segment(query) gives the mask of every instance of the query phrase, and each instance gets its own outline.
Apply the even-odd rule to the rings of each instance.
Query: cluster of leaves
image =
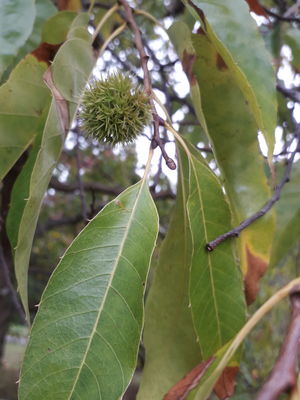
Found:
[[[204,399],[214,391],[220,399],[233,396],[234,378],[242,357],[232,340],[237,337],[247,318],[247,307],[257,296],[259,280],[269,266],[279,265],[299,240],[299,225],[293,222],[299,218],[299,161],[295,161],[290,184],[284,188],[279,206],[243,231],[234,246],[231,240],[224,242],[211,253],[204,246],[260,209],[272,194],[272,184],[266,172],[274,160],[279,178],[281,174],[280,158],[273,158],[275,127],[282,126],[283,150],[288,153],[294,127],[285,98],[280,99],[277,114],[276,76],[270,55],[248,8],[267,17],[259,2],[241,0],[185,1],[175,10],[168,9],[166,20],[172,15],[172,24],[167,31],[170,40],[162,41],[159,57],[150,47],[158,35],[146,13],[136,13],[150,31],[145,46],[155,65],[152,69],[153,87],[165,94],[165,107],[174,119],[177,112],[182,115],[180,130],[187,134],[182,137],[166,122],[165,127],[176,136],[178,179],[176,202],[168,231],[160,248],[155,251],[158,261],[148,293],[144,322],[144,297],[148,274],[159,232],[159,220],[154,198],[160,194],[156,189],[170,186],[159,176],[153,175],[150,189],[146,174],[140,180],[134,172],[124,176],[123,156],[128,168],[134,169],[136,160],[130,149],[120,151],[115,165],[116,154],[106,144],[97,144],[90,138],[80,138],[76,117],[80,99],[88,83],[97,60],[94,54],[96,43],[89,32],[92,22],[97,24],[104,14],[103,8],[78,13],[81,3],[74,1],[66,2],[68,10],[58,11],[50,1],[25,2],[14,0],[12,8],[5,3],[2,14],[16,17],[26,11],[30,16],[19,25],[7,22],[4,26],[7,37],[17,37],[13,44],[4,38],[0,53],[2,84],[0,88],[0,179],[9,176],[24,153],[27,158],[13,184],[6,221],[6,231],[11,245],[19,294],[29,319],[27,286],[29,259],[40,210],[46,194],[46,202],[51,203],[51,192],[47,192],[49,183],[53,190],[79,192],[82,214],[73,220],[82,223],[82,218],[93,217],[72,242],[73,232],[67,231],[64,241],[70,245],[49,280],[33,324],[21,374],[19,400],[86,399],[118,400],[123,396],[135,370],[142,332],[146,359],[137,399]],[[93,136],[113,144],[121,141],[130,142],[150,120],[151,114],[147,99],[140,88],[133,90],[129,75],[112,74],[107,81],[93,81],[83,98],[83,128]],[[117,67],[128,70],[140,81],[140,61],[132,47],[132,33],[128,30],[109,44],[110,59],[102,64],[103,70],[115,58]],[[84,174],[90,181],[82,182],[80,165],[75,177],[69,171],[67,183],[61,178],[69,163],[68,140],[64,149],[65,137],[70,128],[75,160],[81,143],[83,160],[94,167]],[[191,98],[183,99],[175,92],[176,75],[171,73],[167,84],[168,69],[179,63],[177,55],[189,81]],[[293,53],[293,64],[296,74],[299,46],[292,31],[284,32],[279,22],[279,43],[284,36]],[[123,11],[111,17],[103,27],[99,40],[106,40],[123,18]],[[257,136],[259,130],[264,137],[269,149],[264,159],[260,153]],[[180,381],[190,371],[196,372],[198,380]],[[116,174],[124,189],[108,185]],[[105,193],[95,210],[95,190]],[[91,187],[90,197],[83,198],[84,185]],[[79,185],[70,190],[69,179],[77,179]],[[86,199],[92,203],[91,215],[87,215]],[[266,19],[265,26],[274,34],[272,23]],[[90,147],[99,158],[99,162],[87,152]],[[280,45],[274,46],[274,58],[279,56]],[[163,1],[159,3],[155,13],[163,12]],[[64,214],[65,204],[62,198],[59,212]],[[196,146],[209,150],[207,154],[199,151]],[[102,174],[94,172],[98,164]],[[129,117],[124,123],[124,109]],[[175,20],[178,10],[183,13]]]

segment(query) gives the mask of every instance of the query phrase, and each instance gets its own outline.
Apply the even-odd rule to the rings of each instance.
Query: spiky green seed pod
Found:
[[[100,80],[92,82],[89,89],[84,93],[82,101],[82,110],[80,114],[83,129],[87,134],[100,141],[110,143],[114,145],[118,143],[128,143],[134,141],[136,138],[151,121],[151,107],[149,103],[149,99],[139,86],[133,87],[130,77],[119,73],[110,75],[106,80]]]

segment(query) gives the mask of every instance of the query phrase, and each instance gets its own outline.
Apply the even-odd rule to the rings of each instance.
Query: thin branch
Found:
[[[69,217],[56,218],[56,219],[53,218],[49,219],[43,224],[38,225],[36,232],[36,236],[40,236],[44,234],[44,233],[48,231],[59,227],[64,226],[76,225],[84,220],[86,221],[83,217],[82,213],[78,213],[77,215]],[[168,190],[162,191],[155,193],[151,190],[150,192],[154,200],[158,200],[173,199],[177,198],[175,194]],[[87,217],[92,218],[108,203],[104,202],[95,207],[92,203],[91,211]]]
[[[115,196],[121,193],[122,189],[121,187],[117,186],[111,186],[99,183],[93,182],[82,182],[82,184],[84,191],[91,191],[98,192]],[[52,176],[49,186],[50,187],[56,190],[67,193],[71,193],[75,192],[79,190],[78,184],[76,183],[72,183],[68,184],[61,182],[56,178]]]
[[[295,4],[294,4],[290,7],[288,8],[284,14],[284,17],[289,17],[291,15],[298,13],[298,12],[300,8],[300,0],[297,0]]]
[[[281,192],[285,184],[289,181],[294,159],[298,151],[298,147],[300,144],[300,123],[296,127],[296,131],[295,135],[297,139],[296,149],[291,153],[290,157],[288,160],[283,178],[282,179],[274,191],[274,193],[270,200],[256,213],[242,222],[236,227],[228,232],[221,235],[212,241],[206,244],[206,248],[208,251],[212,251],[221,243],[227,239],[233,237],[238,237],[242,230],[243,230],[250,225],[255,221],[265,215],[273,206],[280,198]]]
[[[128,71],[133,74],[136,79],[138,80],[139,84],[142,84],[143,82],[143,78],[138,75],[137,71],[134,71],[131,65],[125,61],[122,60],[119,55],[116,51],[110,48],[108,50],[110,51],[112,56],[121,64],[124,69],[124,70]]]
[[[123,6],[125,13],[125,18],[132,30],[134,35],[134,42],[140,57],[141,66],[143,71],[144,79],[144,90],[146,95],[149,96],[149,101],[151,105],[152,109],[153,119],[153,125],[154,129],[152,143],[152,148],[159,147],[168,167],[171,169],[175,169],[176,165],[173,159],[169,157],[166,151],[165,152],[164,144],[160,137],[159,130],[159,118],[152,96],[153,91],[152,86],[150,73],[148,67],[148,63],[149,57],[146,53],[144,47],[140,30],[133,16],[132,10],[126,0],[119,0],[118,3]]]
[[[200,146],[196,146],[197,149],[202,152],[209,153],[213,153],[212,149],[211,148],[206,146],[202,147]]]
[[[110,195],[116,196],[120,194],[124,189],[118,186],[113,187],[108,185],[103,184],[94,182],[82,182],[83,187],[85,191],[98,192]],[[48,186],[58,191],[66,193],[71,193],[79,191],[79,186],[75,183],[66,184],[59,181],[53,176]],[[154,199],[174,199],[175,195],[170,191],[163,191],[153,194]]]
[[[294,17],[283,16],[276,13],[275,13],[269,9],[263,6],[262,7],[266,13],[270,16],[275,18],[280,21],[287,22],[295,22],[300,23],[300,18]]]
[[[11,281],[10,276],[9,269],[6,261],[5,258],[3,250],[2,245],[0,245],[0,266],[2,269],[4,281],[5,284],[10,293],[12,302],[15,309],[22,323],[26,324],[26,320],[24,312],[21,305],[19,301],[14,287]]]
[[[299,102],[300,104],[300,88],[298,88],[288,89],[278,84],[276,86],[277,90],[285,96],[289,98],[293,101],[295,102]]]
[[[274,400],[278,399],[280,395],[284,393],[291,394],[297,390],[297,385],[298,373],[297,368],[300,345],[300,285],[298,285],[290,292],[290,298],[292,310],[290,323],[281,351],[270,376],[265,383],[258,394],[255,400]]]
[[[64,217],[57,219],[49,219],[43,224],[38,225],[36,232],[36,236],[42,236],[46,232],[59,227],[66,226],[75,225],[83,221],[83,218],[82,213],[80,213],[76,215],[71,217]],[[107,203],[108,202],[103,202],[98,205],[94,210],[94,215],[89,216],[92,217],[98,213]]]
[[[100,8],[108,10],[112,7],[111,6],[110,4],[107,4],[103,2],[94,2],[94,5],[93,3],[92,5],[93,1],[92,1],[89,3],[85,4],[83,8],[86,10],[92,7],[90,6],[93,6],[93,8]]]

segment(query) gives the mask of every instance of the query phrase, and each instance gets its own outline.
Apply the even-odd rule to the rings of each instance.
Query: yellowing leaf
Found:
[[[201,98],[199,102],[193,97],[195,107],[202,107],[200,112],[206,120],[202,124],[211,142],[216,160],[221,171],[223,181],[233,213],[233,221],[236,225],[246,218],[252,215],[261,208],[271,195],[264,172],[263,160],[259,152],[258,147],[256,124],[247,101],[242,93],[234,75],[205,33],[201,30],[198,34],[190,35],[190,43],[186,41],[182,43],[181,58],[191,51],[194,56],[189,67],[193,80],[191,84],[198,88]],[[248,303],[254,300],[257,289],[257,283],[267,267],[269,260],[274,228],[274,222],[272,212],[242,232],[239,241],[239,252],[242,270],[246,276],[246,291]],[[179,30],[187,32],[188,28],[183,28],[181,22],[177,29],[177,22],[170,31],[172,40]],[[188,47],[184,53],[185,43],[189,43]],[[179,41],[181,36],[176,39]]]
[[[277,117],[276,91],[275,76],[271,62],[271,58],[266,49],[263,40],[258,31],[256,24],[250,15],[247,3],[243,0],[216,0],[212,2],[207,0],[191,0],[185,2],[188,8],[197,20],[201,22],[202,29],[206,34],[218,53],[232,73],[248,103],[257,123],[258,128],[264,133],[269,150],[269,158],[272,154],[274,145],[274,132],[276,127]],[[222,63],[219,67],[222,69]]]

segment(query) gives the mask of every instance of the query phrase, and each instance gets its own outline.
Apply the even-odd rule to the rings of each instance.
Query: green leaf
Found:
[[[88,13],[80,13],[72,22],[68,33],[67,36],[68,39],[76,38],[80,38],[86,41],[91,42],[92,42],[92,36],[89,32],[87,28],[89,23],[90,17]]]
[[[43,129],[43,134],[40,148],[33,166],[31,174],[27,174],[28,195],[18,230],[18,239],[14,254],[15,266],[15,270],[20,296],[29,320],[27,298],[27,273],[32,243],[39,213],[42,203],[45,191],[46,191],[53,171],[60,156],[66,133],[75,114],[81,94],[92,70],[95,61],[93,57],[90,45],[86,42],[80,39],[73,39],[67,41],[59,50],[52,65],[53,76],[57,75],[60,77],[54,83],[53,93],[59,92],[59,96],[72,92],[74,102],[67,104],[65,100],[57,99],[53,98],[47,119]],[[18,196],[19,191],[15,188],[14,192]],[[19,201],[17,197],[16,200],[12,199],[12,202]],[[58,68],[59,74],[55,72]]]
[[[42,76],[46,69],[46,65],[37,61],[33,56],[29,55],[23,60],[18,65],[12,73],[9,79],[4,85],[0,87],[0,152],[0,182],[17,160],[35,138],[38,130],[38,125],[42,116],[44,108],[48,106],[49,96],[49,91],[43,83]]]
[[[5,0],[0,2],[0,78],[12,60],[19,50],[25,43],[32,31],[36,12],[34,0]]]
[[[16,56],[15,56],[3,75],[2,79],[5,80],[7,79],[11,71],[17,64],[17,63],[29,53],[38,47],[41,41],[42,28],[45,21],[57,11],[56,7],[53,4],[51,0],[37,0],[35,5],[36,9],[36,15],[32,31],[29,37],[26,42],[19,50]]]
[[[35,0],[36,12],[36,16],[32,32],[30,36],[25,44],[28,52],[36,48],[40,44],[41,40],[42,32],[45,22],[57,12],[57,8],[53,4],[52,0]]]
[[[235,225],[253,214],[261,208],[271,195],[264,172],[264,163],[258,149],[256,124],[249,107],[237,83],[233,71],[229,69],[220,55],[205,34],[190,34],[190,42],[185,39],[181,46],[180,56],[185,69],[189,71],[191,84],[200,88],[201,99],[199,104],[194,102],[196,108],[201,102],[201,111],[205,119],[204,127],[212,145],[218,166],[221,171],[224,185],[228,196],[233,213],[233,221]],[[243,272],[248,275],[246,280],[247,298],[250,303],[255,298],[257,281],[268,265],[274,230],[274,222],[272,213],[268,213],[268,215],[253,224],[241,233],[239,241],[241,265]],[[187,36],[188,28],[176,23],[169,32],[172,39],[177,32],[185,30]],[[183,34],[176,38],[178,42]],[[186,48],[185,43],[189,43]]]
[[[250,15],[248,6],[245,0],[229,0],[224,3],[224,0],[214,0],[213,2],[206,0],[191,0],[188,5],[184,0],[188,8],[195,18],[201,22],[201,26],[217,51],[228,67],[232,72],[239,85],[242,92],[252,111],[258,126],[265,136],[269,151],[269,156],[272,155],[274,144],[274,133],[276,126],[277,117],[276,86],[274,71],[272,67],[271,58],[265,47],[263,40],[259,33],[257,25]],[[219,68],[223,69],[223,63],[220,61]]]
[[[162,245],[158,264],[155,272],[155,276],[148,295],[146,304],[144,338],[146,357],[139,393],[137,399],[144,400],[162,399],[169,389],[196,365],[200,363],[201,359],[200,349],[197,343],[190,310],[188,290],[189,284],[189,274],[191,250],[191,240],[186,211],[186,205],[188,194],[188,161],[186,156],[181,150],[178,155],[180,160],[180,164],[176,204],[168,233]]]
[[[300,34],[299,29],[294,27],[290,27],[287,31],[284,37],[286,43],[291,49],[293,58],[292,63],[293,66],[295,70],[299,73],[300,69]]]
[[[73,11],[60,11],[49,19],[45,24],[43,28],[42,37],[42,41],[53,45],[58,44],[64,42],[66,38],[71,25],[73,21],[76,17],[77,13]]]
[[[84,90],[93,66],[96,61],[92,56],[90,44],[86,41],[81,39],[76,38],[68,40],[63,46],[62,51],[58,52],[53,65],[53,80],[55,85],[59,90],[63,97],[65,99],[69,102],[70,112],[74,114],[78,105],[80,95]],[[71,70],[73,73],[69,74]]]
[[[21,373],[19,396],[19,400],[52,400],[85,399],[118,400],[125,390],[134,372],[143,321],[143,297],[148,270],[158,231],[158,215],[145,179],[129,188],[106,206],[87,226],[74,241],[66,252],[53,274],[42,297],[38,313],[34,322]]]
[[[231,243],[223,242],[212,252],[208,252],[205,247],[206,243],[223,233],[231,229],[231,213],[220,183],[216,177],[206,165],[199,154],[193,154],[189,149],[189,195],[187,208],[192,238],[192,251],[190,285],[190,297],[193,319],[203,359],[207,359],[217,351],[237,333],[245,321],[245,303],[241,273],[236,264]]]
[[[191,30],[189,26],[185,23],[181,21],[176,21],[178,22],[173,23],[169,29],[168,28],[168,33],[173,44],[181,60],[183,69],[188,77],[190,85],[190,92],[193,103],[198,120],[205,131],[207,131],[205,117],[203,113],[200,89],[197,81],[194,77],[192,70],[193,65],[196,56],[194,47],[191,38]]]
[[[280,199],[276,206],[277,216],[275,236],[272,252],[271,263],[274,266],[282,260],[299,240],[300,236],[300,205],[299,198],[300,176],[300,161],[293,164],[290,181],[286,183],[281,193]]]
[[[6,227],[9,240],[12,248],[15,249],[17,245],[20,225],[25,206],[30,194],[30,180],[33,168],[37,158],[37,156],[41,146],[41,142],[45,120],[49,110],[47,107],[44,113],[44,117],[37,128],[38,133],[29,154],[28,158],[16,180],[11,195],[11,202],[6,221]],[[49,103],[50,101],[50,95],[49,97]]]

